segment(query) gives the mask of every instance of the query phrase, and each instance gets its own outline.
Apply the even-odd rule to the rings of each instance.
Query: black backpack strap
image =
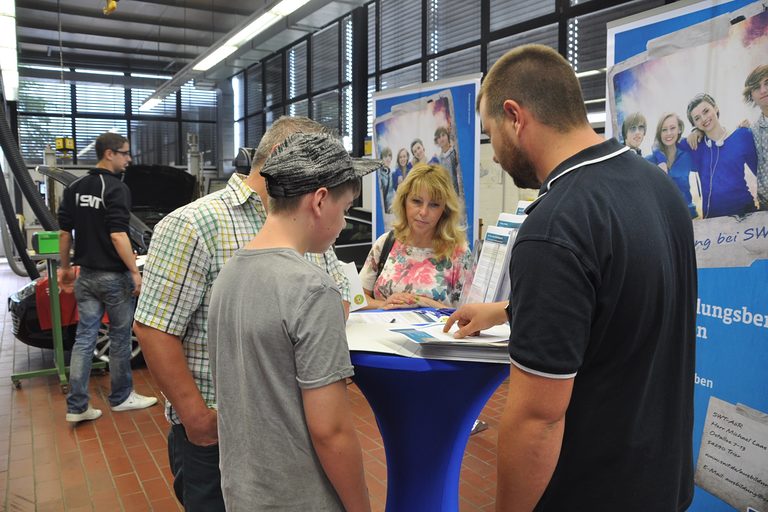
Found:
[[[393,229],[388,234],[388,235],[382,248],[382,251],[378,260],[377,265],[377,272],[376,277],[374,281],[374,286],[379,277],[382,272],[384,266],[394,244],[395,238]]]

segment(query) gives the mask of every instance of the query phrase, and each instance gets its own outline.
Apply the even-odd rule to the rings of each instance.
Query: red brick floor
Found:
[[[53,367],[52,351],[32,348],[14,339],[10,315],[5,309],[6,298],[29,280],[12,274],[5,260],[0,260],[0,297],[3,305],[0,317],[0,512],[49,511],[181,511],[174,497],[166,450],[167,423],[160,405],[139,411],[112,413],[108,406],[109,376],[95,373],[89,382],[93,405],[104,412],[97,421],[80,423],[75,429],[65,421],[66,402],[55,377],[42,377],[24,380],[19,390],[13,388],[10,378],[11,373]],[[462,465],[460,489],[460,508],[462,512],[493,510],[496,484],[495,468],[497,427],[506,394],[506,385],[502,384],[486,406],[480,417],[489,424],[489,429],[470,438]],[[384,511],[386,491],[386,462],[380,435],[370,407],[355,385],[349,386],[357,430],[364,453],[367,481],[374,511]],[[139,394],[161,396],[147,368],[134,370],[134,385]]]

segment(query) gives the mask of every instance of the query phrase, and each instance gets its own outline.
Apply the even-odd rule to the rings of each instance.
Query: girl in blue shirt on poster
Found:
[[[681,148],[679,143],[684,129],[684,122],[676,113],[665,113],[658,122],[655,135],[655,142],[652,154],[645,158],[649,161],[659,166],[676,184],[688,206],[691,218],[698,217],[696,207],[692,200],[689,181],[690,173],[693,167],[693,161],[691,153]]]
[[[396,191],[401,182],[402,183],[411,167],[409,160],[409,154],[407,148],[401,148],[397,154],[397,159],[391,173],[394,187],[394,191]]]
[[[700,174],[703,218],[708,218],[732,215],[742,215],[756,211],[755,200],[746,183],[744,165],[748,165],[750,172],[754,175],[757,168],[757,152],[750,128],[740,127],[731,132],[721,125],[719,119],[719,110],[713,98],[707,94],[698,94],[690,102],[687,109],[688,120],[705,136],[693,151],[687,140],[682,140],[679,147],[692,153],[695,170]]]

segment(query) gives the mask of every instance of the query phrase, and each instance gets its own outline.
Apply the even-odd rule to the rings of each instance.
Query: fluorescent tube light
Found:
[[[172,78],[172,76],[164,75],[160,75],[144,73],[130,73],[131,78],[132,77],[141,78],[145,78],[163,80],[168,80]]]
[[[4,96],[7,101],[16,101],[18,94],[18,86],[19,78],[17,56],[15,7],[15,0],[0,0],[0,72],[2,73],[3,89]]]
[[[274,7],[268,11],[280,16],[288,16],[307,3],[310,0],[283,0]]]
[[[152,110],[155,107],[160,104],[163,100],[160,98],[150,98],[147,100],[140,106],[139,111],[143,112]]]
[[[278,21],[281,16],[274,14],[270,11],[263,14],[229,39],[225,44],[225,46],[231,46],[238,48],[249,41],[258,34]]]
[[[576,75],[577,78],[581,78],[603,74],[606,72],[606,68],[602,68],[598,69],[581,72],[577,72]]]
[[[239,47],[225,45],[218,48],[201,61],[195,65],[191,68],[196,71],[206,71],[236,51]]]
[[[105,70],[89,69],[81,68],[75,68],[75,73],[94,74],[98,75],[119,76],[124,76],[123,72]]]
[[[226,36],[214,45],[196,60],[186,66],[160,87],[150,96],[140,108],[140,110],[149,110],[146,106],[148,102],[160,97],[164,97],[177,90],[181,85],[194,77],[194,71],[201,72],[207,71],[235,52],[242,46],[283,18],[291,14],[309,2],[309,0],[282,0],[273,7],[259,15],[245,26],[230,36]]]

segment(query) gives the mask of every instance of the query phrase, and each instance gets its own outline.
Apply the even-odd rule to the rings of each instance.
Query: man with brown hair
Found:
[[[757,193],[760,206],[760,210],[768,210],[768,65],[762,65],[755,68],[749,75],[745,81],[743,93],[744,102],[750,105],[757,106],[761,112],[757,120],[750,126],[756,147],[758,161],[756,174],[757,178]]]
[[[644,140],[647,130],[647,122],[645,117],[638,112],[627,115],[622,124],[622,138],[625,144],[633,150],[639,155],[641,154],[640,146]]]
[[[605,140],[589,126],[577,78],[566,60],[549,47],[528,44],[510,51],[493,66],[479,91],[478,108],[485,132],[489,135],[496,160],[520,187],[540,187],[539,197],[529,207],[513,248],[510,266],[511,293],[509,303],[465,305],[448,320],[446,330],[458,321],[460,337],[509,320],[511,367],[508,398],[499,429],[497,511],[620,510],[624,511],[685,510],[692,498],[692,440],[696,283],[696,269],[692,227],[687,207],[672,181],[654,166],[614,140]]]
[[[70,375],[71,390],[68,395],[66,421],[73,423],[100,418],[102,412],[89,404],[88,385],[94,351],[105,310],[109,317],[111,393],[108,400],[113,411],[126,411],[145,408],[155,404],[158,398],[139,395],[134,391],[130,362],[132,345],[131,332],[135,296],[139,294],[142,281],[128,235],[131,200],[130,190],[123,182],[121,176],[131,161],[129,141],[120,134],[108,132],[99,136],[94,143],[98,163],[84,176],[73,182],[65,191],[58,214],[60,227],[60,253],[63,285],[68,285],[75,279],[75,272],[70,263],[70,250],[74,242],[74,263],[80,266],[80,273],[74,285],[79,315],[76,338],[71,354]]]

